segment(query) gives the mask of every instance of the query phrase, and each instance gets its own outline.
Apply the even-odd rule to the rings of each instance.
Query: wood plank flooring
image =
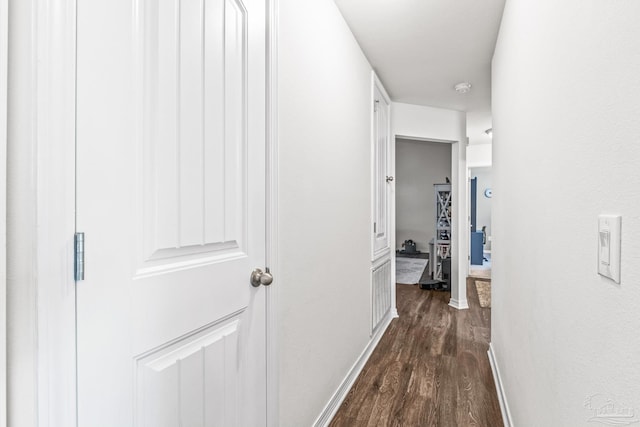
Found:
[[[343,403],[331,423],[330,427],[355,427],[376,426],[503,427],[499,404],[487,355],[490,336],[490,308],[480,308],[473,280],[467,279],[467,294],[470,310],[457,310],[448,306],[449,292],[427,291],[411,285],[397,285],[397,302],[400,319],[394,319]]]

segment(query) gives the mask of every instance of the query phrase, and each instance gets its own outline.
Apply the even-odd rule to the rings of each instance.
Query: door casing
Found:
[[[468,199],[468,185],[466,159],[462,153],[466,151],[466,141],[448,140],[411,135],[399,134],[393,129],[393,160],[395,165],[395,146],[398,139],[444,143],[451,144],[451,169],[452,173],[451,180],[454,208],[452,216],[453,220],[452,230],[453,234],[451,258],[452,258],[452,274],[450,306],[457,309],[469,309],[466,294],[466,278],[468,274],[469,236],[467,223],[469,214]],[[395,196],[393,208],[395,213]],[[395,294],[393,303],[395,307]],[[395,216],[394,218],[394,230],[395,228]]]
[[[6,328],[6,303],[7,299],[6,288],[6,178],[0,186],[0,427],[6,426],[6,400],[7,396],[6,347],[7,343]],[[8,85],[7,77],[8,55],[8,0],[0,0],[0,176],[6,177],[7,157],[7,93]]]

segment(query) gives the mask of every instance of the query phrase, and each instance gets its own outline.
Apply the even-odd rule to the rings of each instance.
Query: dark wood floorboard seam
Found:
[[[397,285],[397,304],[400,318],[393,320],[330,424],[331,427],[367,427],[372,426],[503,427],[502,418],[487,353],[490,337],[491,309],[480,307],[473,279],[467,279],[467,294],[470,310],[456,310],[448,305],[450,294],[446,292],[421,290],[417,285]]]

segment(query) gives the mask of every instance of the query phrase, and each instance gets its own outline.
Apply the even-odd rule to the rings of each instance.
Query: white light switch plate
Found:
[[[617,283],[620,283],[621,257],[621,216],[617,215],[600,215],[598,218],[598,273],[613,280]]]

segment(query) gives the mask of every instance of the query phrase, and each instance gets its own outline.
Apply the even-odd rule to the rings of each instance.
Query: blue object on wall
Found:
[[[470,190],[471,202],[470,211],[471,219],[470,217],[471,227],[471,232],[476,232],[476,228],[477,206],[477,187],[478,177],[473,177],[470,182]]]
[[[471,232],[471,265],[483,265],[483,232]]]

